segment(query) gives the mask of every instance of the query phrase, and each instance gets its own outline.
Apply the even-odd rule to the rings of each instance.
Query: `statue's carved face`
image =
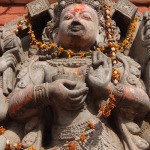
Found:
[[[60,45],[67,49],[78,50],[89,50],[96,40],[96,39],[98,32],[98,17],[97,13],[94,9],[89,6],[85,4],[73,4],[71,5],[70,5],[63,10],[61,14],[59,27],[58,32],[57,40]]]

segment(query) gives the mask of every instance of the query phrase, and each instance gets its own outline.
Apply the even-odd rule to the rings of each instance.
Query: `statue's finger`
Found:
[[[108,61],[107,59],[108,63],[108,68],[112,68],[112,63],[111,58],[108,57]]]
[[[67,79],[63,79],[61,80],[63,85],[68,88],[74,88],[76,86],[76,82],[74,81],[72,81]]]
[[[83,97],[83,95],[80,96],[75,98],[70,98],[70,102],[71,104],[75,104],[81,102],[81,101]]]
[[[8,73],[7,73],[9,76],[7,80],[8,82],[8,87],[7,87],[9,92],[11,92],[13,89],[13,85],[14,77],[14,73],[12,69],[13,68],[8,67],[10,68],[7,68]]]
[[[97,62],[97,51],[93,51],[92,55],[92,59],[93,65]]]
[[[16,57],[12,54],[7,53],[6,56],[4,53],[4,57],[7,61],[7,59],[13,59],[17,64],[17,60]]]
[[[85,100],[87,96],[88,95],[84,95],[81,100],[80,102],[76,103],[71,103],[71,107],[70,105],[71,109],[72,107],[76,108],[76,109],[84,106]]]
[[[78,90],[68,90],[68,94],[70,97],[71,98],[75,98],[80,96],[83,95],[88,92],[88,87],[83,88]]]
[[[8,75],[8,71],[6,69],[3,73],[3,85],[2,83],[3,87],[3,92],[5,96],[8,96],[9,94],[8,87],[7,89],[8,81],[9,80],[7,80],[9,76]]]

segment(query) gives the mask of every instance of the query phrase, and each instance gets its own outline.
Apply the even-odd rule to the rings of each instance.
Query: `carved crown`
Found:
[[[99,17],[100,16],[104,13],[103,12],[104,0],[59,0],[58,2],[58,6],[57,17],[59,20],[60,16],[60,15],[63,9],[69,5],[74,4],[86,4],[90,6],[97,11]]]

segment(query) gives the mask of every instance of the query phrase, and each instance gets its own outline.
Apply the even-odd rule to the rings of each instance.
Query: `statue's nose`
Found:
[[[79,22],[78,14],[75,14],[73,21],[74,22]]]

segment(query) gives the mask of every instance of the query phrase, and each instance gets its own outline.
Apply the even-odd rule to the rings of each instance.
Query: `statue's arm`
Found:
[[[116,86],[114,85],[110,82],[105,88],[105,90],[109,92],[114,94],[117,101],[117,104],[120,109],[128,113],[129,110],[132,110],[132,113],[136,113],[134,114],[137,115],[139,114],[141,118],[145,116],[150,110],[150,101],[148,96],[145,91],[141,88],[130,85],[119,84]]]
[[[30,117],[36,114],[40,111],[40,106],[41,108],[43,107],[36,103],[36,99],[35,97],[36,93],[40,93],[41,92],[40,90],[35,92],[35,89],[39,87],[44,81],[44,72],[42,67],[37,69],[32,72],[32,78],[30,75],[29,67],[21,70],[17,77],[18,77],[17,80],[19,81],[17,81],[15,89],[10,98],[9,103],[9,114],[11,118],[20,119],[22,119]],[[41,96],[41,100],[43,100],[45,98]],[[38,83],[34,83],[34,80],[35,81],[38,81]]]

